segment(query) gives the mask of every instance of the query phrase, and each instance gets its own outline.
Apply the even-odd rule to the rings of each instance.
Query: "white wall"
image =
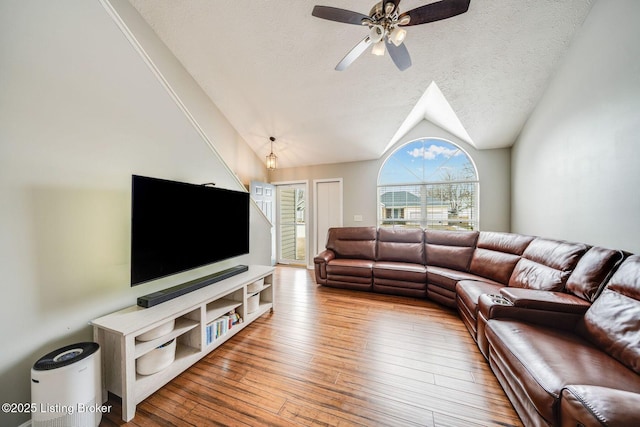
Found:
[[[0,289],[2,296],[0,315],[0,401],[5,402],[28,402],[30,398],[30,368],[39,357],[60,346],[92,338],[89,320],[135,303],[136,297],[237,263],[269,263],[270,245],[268,223],[252,208],[251,254],[201,269],[131,288],[129,282],[130,189],[132,173],[196,183],[216,182],[220,187],[238,189],[242,187],[234,166],[226,167],[207,140],[238,143],[239,137],[220,116],[208,126],[209,138],[197,131],[98,1],[72,0],[54,2],[7,0],[0,2],[0,168]],[[0,413],[0,426],[19,425],[29,415]],[[264,176],[266,172],[253,167],[239,171],[250,178]]]
[[[379,159],[367,161],[320,165],[295,168],[278,169],[270,172],[270,182],[287,182],[291,181],[336,178],[343,178],[344,226],[371,226],[377,224],[377,186],[378,174],[386,158],[398,147],[416,139],[433,137],[448,140],[463,148],[472,158],[476,165],[480,181],[480,230],[509,231],[510,211],[510,149],[478,150],[446,131],[430,122],[423,120],[409,132]],[[308,210],[313,211],[313,194],[308,194]],[[354,215],[361,215],[363,220],[359,222],[354,221]],[[313,216],[310,215],[310,230],[314,229]],[[311,247],[315,248],[315,242],[311,242]],[[309,237],[313,239],[313,232]]]
[[[121,20],[125,27],[122,31],[134,38],[134,42],[140,47],[142,56],[146,58],[162,72],[161,79],[165,79],[170,86],[170,90],[177,103],[188,108],[187,113],[194,126],[202,132],[207,142],[213,146],[236,177],[246,186],[253,180],[266,181],[266,169],[263,157],[258,157],[227,120],[219,109],[211,100],[168,48],[159,38],[128,0],[100,0],[113,15]]]
[[[640,191],[640,175],[638,167],[640,151],[640,27],[637,22],[640,11],[640,3],[636,0],[599,0],[594,4],[590,13],[571,45],[569,51],[514,147],[512,155],[513,179],[512,231],[583,242],[640,253]]]

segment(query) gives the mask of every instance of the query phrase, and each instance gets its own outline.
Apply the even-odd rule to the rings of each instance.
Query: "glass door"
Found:
[[[307,240],[306,235],[306,186],[303,184],[287,184],[283,185],[277,185],[277,218],[278,222],[277,226],[278,240],[278,263],[306,265]]]

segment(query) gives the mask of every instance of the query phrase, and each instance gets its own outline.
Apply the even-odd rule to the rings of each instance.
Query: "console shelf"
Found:
[[[135,347],[135,354],[134,356],[136,359],[172,339],[180,336],[194,328],[198,327],[199,325],[198,321],[182,318],[177,318],[173,331],[168,334],[150,341],[136,342]]]
[[[149,308],[132,306],[93,320],[94,340],[99,343],[102,349],[103,401],[107,401],[107,392],[111,392],[122,398],[122,419],[129,422],[135,415],[136,405],[145,399],[207,354],[225,342],[260,316],[274,309],[274,299],[273,266],[249,266],[248,271]],[[168,366],[148,375],[136,373],[136,362],[175,339],[175,356],[171,353],[172,360]],[[232,311],[242,320],[225,329],[224,334],[209,342],[207,327]],[[161,331],[162,336],[156,336],[155,331]]]
[[[229,300],[225,298],[213,302],[207,305],[206,310],[206,315],[207,323],[212,321],[229,312],[238,308],[242,306],[242,302],[238,301]]]

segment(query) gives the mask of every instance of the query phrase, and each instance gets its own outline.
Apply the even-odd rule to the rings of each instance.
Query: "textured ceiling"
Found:
[[[383,153],[407,119],[422,111],[419,101],[431,98],[427,90],[433,81],[465,129],[470,141],[479,149],[506,147],[512,145],[577,30],[585,19],[593,0],[473,0],[467,13],[442,21],[409,27],[405,43],[414,64],[405,71],[399,71],[388,56],[378,57],[366,52],[345,71],[335,71],[334,67],[367,33],[366,27],[338,23],[311,17],[314,4],[337,7],[368,14],[375,1],[354,0],[346,1],[236,0],[227,2],[207,0],[129,0],[257,154],[262,158],[270,152],[269,136],[277,137],[274,148],[279,158],[279,167],[287,167],[375,159]],[[402,0],[399,10],[407,11],[431,1]],[[437,116],[437,110],[425,108],[425,116]]]

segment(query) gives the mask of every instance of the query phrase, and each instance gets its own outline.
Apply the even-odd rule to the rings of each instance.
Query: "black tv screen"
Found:
[[[133,175],[132,180],[131,268],[131,286],[241,255],[249,253],[249,193],[167,180]]]

